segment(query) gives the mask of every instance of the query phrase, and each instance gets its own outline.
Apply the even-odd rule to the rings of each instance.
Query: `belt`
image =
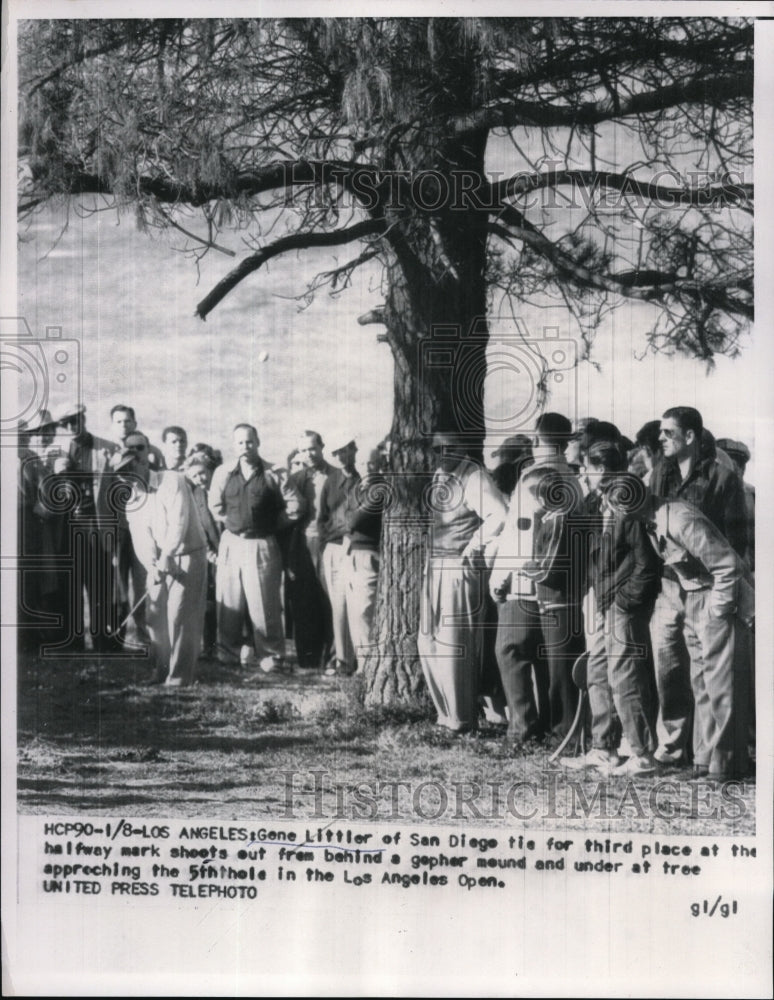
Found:
[[[343,541],[342,537],[337,539],[329,539],[326,544],[333,545],[343,545]]]
[[[228,529],[232,535],[249,540],[264,539],[271,537],[271,534],[261,533],[251,530],[233,531]]]
[[[180,552],[173,553],[173,558],[178,558],[192,554],[196,552],[202,551],[207,548],[205,544],[196,548],[191,549],[187,549]]]

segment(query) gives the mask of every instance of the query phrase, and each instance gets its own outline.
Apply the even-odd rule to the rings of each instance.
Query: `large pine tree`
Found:
[[[366,663],[367,698],[382,703],[413,696],[421,683],[416,654],[429,432],[437,428],[463,431],[477,450],[484,440],[483,396],[489,296],[494,288],[523,301],[554,296],[566,305],[587,344],[605,311],[630,298],[658,306],[649,336],[654,347],[679,350],[709,361],[716,352],[734,353],[752,317],[752,23],[738,19],[672,17],[651,19],[408,19],[27,21],[20,27],[21,153],[25,167],[20,210],[29,213],[53,195],[100,191],[135,209],[144,225],[181,228],[198,254],[221,249],[229,231],[247,229],[257,244],[196,307],[202,319],[237,285],[277,254],[312,247],[358,244],[353,260],[322,277],[341,287],[366,260],[382,262],[385,305],[361,320],[383,324],[396,363],[391,496],[384,535],[378,613],[378,648]],[[508,137],[523,168],[512,177],[493,177],[486,171],[487,153],[494,136]],[[438,331],[458,346],[448,366],[423,363]],[[267,239],[260,236],[264,216],[276,223]]]

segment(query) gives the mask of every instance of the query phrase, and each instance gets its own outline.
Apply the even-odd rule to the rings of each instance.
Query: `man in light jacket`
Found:
[[[120,455],[114,462],[115,472],[131,484],[132,492],[126,511],[134,549],[147,572],[147,620],[155,662],[155,682],[174,687],[190,685],[194,680],[196,662],[200,651],[206,593],[207,543],[190,486],[184,476],[172,471],[154,472],[147,467],[147,450],[135,450],[146,443],[143,435],[130,434]]]
[[[690,503],[649,496],[632,501],[631,485],[614,479],[606,487],[606,498],[613,511],[624,517],[641,520],[655,549],[675,580],[685,612],[680,626],[690,655],[690,670],[694,707],[693,738],[694,776],[721,780],[746,774],[748,766],[747,731],[750,673],[746,656],[740,656],[740,646],[748,643],[754,615],[754,594],[744,562],[716,527]]]

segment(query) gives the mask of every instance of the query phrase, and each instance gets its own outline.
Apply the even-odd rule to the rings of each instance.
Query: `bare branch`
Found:
[[[197,305],[195,314],[204,320],[216,305],[246,277],[256,271],[269,260],[288,251],[345,244],[364,237],[382,235],[386,230],[384,223],[377,220],[365,220],[346,229],[331,232],[309,233],[295,233],[277,240],[272,244],[247,258],[217,284],[213,290]]]
[[[187,237],[202,245],[206,250],[212,249],[231,257],[236,257],[235,251],[219,245],[212,240],[208,240],[188,230],[176,221],[170,214],[165,211],[160,204],[153,205],[164,221],[164,222],[180,232]],[[204,249],[200,254],[204,257]]]
[[[516,210],[510,208],[500,212],[500,219],[509,225],[508,234],[519,238],[552,263],[559,275],[569,278],[579,285],[646,301],[661,300],[667,292],[687,296],[695,302],[708,303],[711,307],[751,319],[754,314],[752,303],[732,294],[728,288],[705,282],[681,280],[676,273],[649,269],[604,274],[586,267],[540,232]],[[504,234],[496,227],[491,231],[504,238]],[[748,291],[740,281],[737,287],[742,291]]]

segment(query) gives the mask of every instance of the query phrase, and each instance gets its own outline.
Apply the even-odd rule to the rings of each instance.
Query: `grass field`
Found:
[[[755,832],[755,782],[715,786],[686,782],[676,767],[648,779],[599,779],[549,766],[546,750],[514,756],[498,727],[484,723],[475,734],[456,738],[435,727],[423,708],[363,710],[359,678],[331,681],[311,672],[258,676],[202,659],[197,686],[177,691],[146,685],[150,670],[142,661],[78,659],[60,662],[33,657],[22,661],[19,677],[18,805],[21,813],[102,815],[115,812],[144,817],[209,817],[222,819],[383,820],[410,823],[598,831],[741,836]]]

